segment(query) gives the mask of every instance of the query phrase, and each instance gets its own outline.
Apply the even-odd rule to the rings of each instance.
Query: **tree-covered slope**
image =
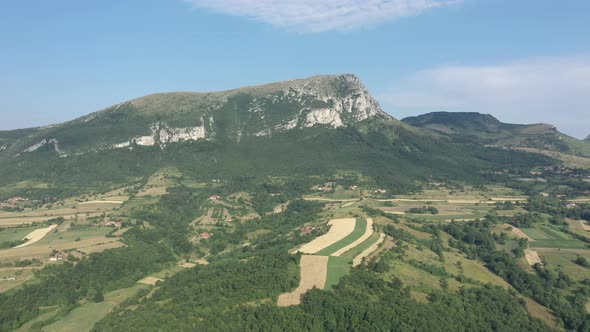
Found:
[[[202,179],[276,175],[311,175],[328,176],[340,171],[356,171],[399,193],[415,187],[415,181],[438,178],[480,181],[495,170],[518,168],[528,170],[533,165],[549,165],[553,163],[550,158],[519,152],[486,147],[477,142],[458,142],[405,124],[384,113],[357,77],[349,74],[336,76],[316,76],[311,78],[213,93],[178,93],[156,94],[123,103],[66,123],[29,130],[2,132],[0,137],[6,137],[4,149],[0,154],[0,185],[34,181],[47,184],[40,194],[17,186],[20,192],[5,192],[0,195],[25,194],[29,196],[53,193],[57,190],[64,193],[98,188],[103,189],[141,179],[164,167],[174,167]]]

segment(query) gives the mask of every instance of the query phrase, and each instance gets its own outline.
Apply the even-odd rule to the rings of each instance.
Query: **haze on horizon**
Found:
[[[166,1],[162,0],[88,3],[65,1],[56,4],[37,0],[0,4],[0,89],[3,93],[0,99],[0,130],[46,125],[66,121],[133,98],[156,92],[221,90],[323,74],[353,73],[359,76],[388,113],[398,118],[434,111],[466,111],[492,114],[503,122],[520,123],[550,123],[569,135],[582,139],[589,134],[590,78],[590,23],[587,19],[590,3],[580,0],[564,2],[552,1],[421,0],[417,1],[383,0],[360,2],[352,0],[296,1],[265,0],[261,1],[205,0]]]

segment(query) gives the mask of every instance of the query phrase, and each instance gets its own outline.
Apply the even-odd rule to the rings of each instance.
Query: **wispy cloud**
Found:
[[[402,116],[437,110],[460,111],[473,111],[493,114],[502,120],[520,123],[545,122],[553,124],[562,130],[580,138],[590,134],[590,56],[534,58],[494,65],[476,66],[454,65],[431,68],[414,73],[396,82],[384,93],[380,95],[381,101],[393,115]]]
[[[415,15],[427,10],[461,2],[463,0],[184,0],[199,7],[230,15],[246,17],[276,26],[303,32],[321,32],[331,30],[348,30],[373,25],[398,18]]]

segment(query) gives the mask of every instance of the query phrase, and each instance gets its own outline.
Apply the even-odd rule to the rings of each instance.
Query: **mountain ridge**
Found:
[[[490,114],[483,114],[475,112],[433,112],[407,118],[400,120],[404,123],[436,133],[453,137],[462,140],[470,140],[489,145],[512,148],[532,148],[547,151],[553,151],[586,157],[590,157],[590,144],[586,141],[576,139],[558,131],[556,127],[550,124],[543,123],[525,124],[515,124],[502,122]]]
[[[6,137],[15,136],[13,131],[0,132],[0,147],[14,155],[33,152],[46,145],[52,145],[55,152],[65,155],[112,148],[124,148],[136,145],[158,145],[164,147],[168,144],[184,141],[227,139],[238,141],[245,136],[271,136],[277,132],[316,126],[338,127],[350,125],[372,118],[378,118],[402,126],[400,122],[384,112],[358,77],[352,74],[320,75],[307,78],[252,86],[216,92],[175,92],[150,94],[114,105],[67,122],[31,129],[26,135],[11,139]]]

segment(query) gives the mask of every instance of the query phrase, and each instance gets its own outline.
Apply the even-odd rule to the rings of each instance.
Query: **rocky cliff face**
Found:
[[[350,74],[333,76],[315,76],[310,78],[242,88],[228,91],[207,93],[194,93],[186,92],[155,94],[122,103],[69,122],[40,129],[33,134],[0,147],[14,155],[34,152],[49,144],[58,153],[62,155],[107,149],[131,148],[135,146],[157,146],[164,148],[169,144],[192,141],[226,139],[239,141],[249,136],[271,136],[281,132],[317,126],[332,128],[353,125],[371,118],[392,119],[381,108],[357,76]]]

